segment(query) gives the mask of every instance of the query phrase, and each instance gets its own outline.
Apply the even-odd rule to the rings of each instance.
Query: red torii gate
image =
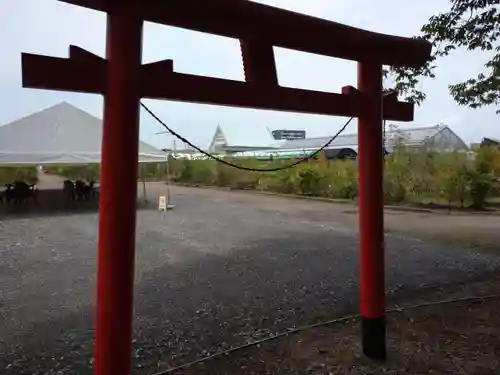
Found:
[[[245,0],[58,0],[108,13],[106,60],[74,46],[69,46],[69,59],[22,53],[23,87],[103,94],[105,99],[102,156],[97,295],[97,332],[95,354],[95,375],[131,374],[131,353],[134,270],[139,118],[139,101],[141,97],[231,106],[338,116],[358,117],[359,218],[360,226],[362,342],[364,354],[373,359],[385,359],[385,291],[382,169],[383,165],[382,120],[413,121],[413,104],[397,101],[397,94],[382,97],[382,65],[418,67],[430,58],[431,44],[425,41],[375,33]],[[174,71],[172,59],[142,65],[142,27],[145,20],[153,22],[239,39],[243,58],[245,82],[183,74]],[[272,46],[358,61],[358,87],[343,87],[341,95],[279,86]]]

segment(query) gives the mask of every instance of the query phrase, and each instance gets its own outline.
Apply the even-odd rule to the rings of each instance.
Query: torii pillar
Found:
[[[138,158],[139,147],[140,87],[140,76],[142,49],[142,35],[143,21],[138,18],[126,17],[110,13],[107,17],[107,29],[106,54],[108,67],[107,72],[107,88],[104,100],[104,121],[102,147],[101,186],[99,225],[98,272],[96,326],[95,375],[122,374],[131,374],[130,356],[132,351],[133,292],[134,288]],[[118,183],[120,188],[114,188]]]
[[[384,212],[383,197],[383,169],[384,157],[383,153],[382,78],[382,65],[372,62],[359,62],[358,67],[358,89],[364,97],[364,109],[358,117],[358,182],[360,253],[360,270],[362,342],[363,353],[370,358],[381,360],[386,360],[385,286]]]

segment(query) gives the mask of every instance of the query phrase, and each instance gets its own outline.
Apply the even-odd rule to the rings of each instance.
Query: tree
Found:
[[[458,48],[464,48],[469,51],[489,51],[493,56],[484,65],[487,69],[487,73],[478,73],[475,78],[471,78],[464,82],[453,84],[449,86],[450,93],[457,103],[473,108],[477,108],[490,105],[498,105],[500,101],[500,46],[498,42],[500,35],[500,0],[450,0],[451,8],[448,12],[433,16],[422,28],[423,37],[433,44],[433,52],[431,60],[420,69],[392,68],[385,73],[394,78],[394,88],[402,94],[408,101],[419,104],[426,98],[426,94],[417,89],[417,84],[422,77],[434,78],[436,65],[440,57],[447,56]]]

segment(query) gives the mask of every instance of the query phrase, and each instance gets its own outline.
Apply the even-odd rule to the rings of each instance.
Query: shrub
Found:
[[[36,167],[19,167],[10,166],[6,167],[0,167],[0,184],[3,185],[17,181],[24,181],[30,184],[36,184],[38,181],[38,175]]]
[[[357,170],[357,166],[354,160],[347,160],[343,161],[337,161],[329,163],[329,164],[322,182],[323,186],[322,191],[324,196],[332,198],[347,199],[353,199],[357,198],[358,193]]]
[[[494,174],[495,158],[498,154],[494,148],[489,147],[480,149],[475,158],[474,169],[470,174],[471,184],[470,191],[472,202],[472,207],[479,210],[484,209],[486,204],[487,199],[492,191],[494,186],[494,183],[496,179]]]
[[[412,189],[411,185],[409,165],[409,154],[402,152],[398,152],[386,158],[384,168],[384,198],[387,203],[398,203],[406,201],[408,198],[408,191]]]
[[[96,164],[90,165],[60,166],[56,165],[52,166],[46,168],[49,172],[66,178],[72,180],[90,180],[99,181],[100,177],[100,165]]]
[[[459,202],[460,208],[463,208],[467,199],[469,198],[472,190],[473,173],[474,171],[469,170],[466,164],[462,164],[456,169],[451,170],[450,173],[445,176],[443,187],[443,193],[449,204],[451,208],[452,202]]]
[[[299,194],[312,196],[317,195],[321,195],[321,182],[324,177],[321,172],[317,165],[310,163],[298,168],[298,184],[297,189]]]
[[[485,207],[489,198],[498,192],[496,180],[500,173],[500,151],[496,148],[481,149],[474,158],[465,153],[453,152],[438,152],[430,150],[412,150],[398,145],[394,153],[385,157],[384,168],[384,198],[387,203],[420,203],[426,201],[442,201],[448,204],[463,207],[470,205],[477,209],[481,209]],[[145,165],[142,171],[147,179],[166,180],[199,185],[213,185],[238,189],[256,189],[291,194],[311,195],[345,199],[356,199],[358,195],[357,160],[327,161],[321,158],[276,172],[259,172],[239,170],[212,160],[177,160],[170,157],[167,169],[165,163]],[[96,166],[81,166],[77,167],[55,167],[57,173],[72,179],[98,174],[100,169]],[[279,167],[292,162],[279,160],[271,161],[260,161],[252,159],[227,159],[231,162],[245,167],[257,169]]]

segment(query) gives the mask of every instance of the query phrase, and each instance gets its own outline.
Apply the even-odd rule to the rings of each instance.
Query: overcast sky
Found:
[[[2,50],[0,65],[0,125],[63,101],[67,101],[101,118],[102,114],[102,100],[100,96],[26,89],[21,88],[20,55],[25,52],[67,57],[68,45],[73,44],[100,55],[104,55],[105,14],[51,0],[0,0],[0,43]],[[345,119],[341,118],[260,111],[147,100],[147,104],[165,121],[180,133],[201,146],[205,146],[211,138],[217,124],[234,127],[248,136],[249,144],[252,139],[252,125],[264,124],[271,129],[284,128],[305,129],[309,136],[333,135],[342,125]],[[375,31],[404,36],[416,35],[425,21],[432,15],[447,9],[449,0],[417,1],[382,0],[260,0],[260,2]],[[244,79],[238,41],[154,24],[145,23],[143,60],[147,62],[171,58],[177,71],[233,79]],[[500,130],[497,125],[499,117],[495,113],[495,108],[473,110],[457,106],[448,93],[447,86],[468,78],[483,69],[484,56],[472,53],[460,52],[440,62],[437,79],[422,82],[421,88],[427,92],[429,98],[421,107],[417,107],[415,121],[402,126],[425,126],[445,122],[467,142],[479,140],[484,136],[500,137]],[[343,85],[356,85],[356,63],[275,48],[280,83],[289,86],[338,92]],[[163,135],[154,135],[163,129],[143,112],[141,118],[141,136],[143,140],[159,147],[171,146],[173,138]],[[346,132],[352,133],[356,131],[354,122]]]

